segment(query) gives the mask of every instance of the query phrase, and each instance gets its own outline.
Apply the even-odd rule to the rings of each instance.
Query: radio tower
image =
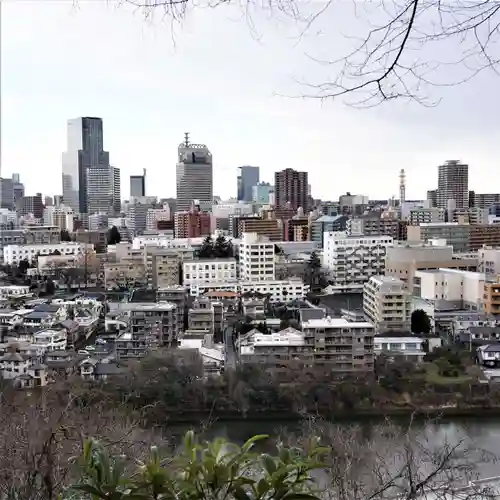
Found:
[[[405,202],[406,182],[405,183],[406,178],[404,169],[401,169],[399,174],[400,184],[399,188],[400,194],[400,206]]]

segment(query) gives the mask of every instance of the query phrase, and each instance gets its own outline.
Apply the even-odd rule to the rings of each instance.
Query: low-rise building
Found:
[[[374,337],[374,353],[378,355],[383,354],[392,357],[396,356],[403,357],[408,360],[421,361],[426,354],[424,347],[425,340],[421,338],[408,335],[388,335],[378,335]]]
[[[377,276],[372,278],[364,285],[363,300],[363,307],[364,313],[367,319],[374,324],[376,332],[380,334],[390,331],[409,331],[411,320],[411,306],[408,293],[404,282],[396,278],[388,276]]]
[[[7,245],[3,250],[4,263],[8,265],[18,265],[22,260],[26,260],[31,263],[34,262],[38,255],[49,255],[54,253],[66,256],[71,255],[79,255],[84,254],[87,249],[92,248],[93,250],[93,246],[80,243],[66,242],[62,242],[64,243],[32,245]]]
[[[227,259],[213,259],[185,260],[183,263],[183,282],[184,286],[189,287],[193,285],[201,285],[213,282],[220,282],[235,281],[237,278],[237,263],[235,259],[229,258]]]
[[[302,323],[302,330],[306,346],[312,349],[312,358],[315,366],[320,366],[335,373],[355,373],[372,372],[374,367],[374,353],[373,348],[374,326],[368,322],[350,322],[341,318],[326,317],[322,319],[311,319]]]
[[[147,283],[146,274],[146,269],[144,263],[133,260],[123,260],[119,262],[104,264],[104,282],[106,290],[118,288],[141,287]]]
[[[46,352],[59,351],[65,351],[67,347],[67,335],[65,330],[58,330],[49,329],[45,330],[41,330],[33,335],[33,340],[34,344],[42,346]]]

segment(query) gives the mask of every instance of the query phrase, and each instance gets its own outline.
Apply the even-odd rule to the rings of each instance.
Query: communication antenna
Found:
[[[401,169],[399,174],[400,184],[399,188],[400,194],[400,206],[405,202],[406,184],[406,179],[405,170]]]
[[[189,132],[185,132],[184,135],[185,139],[184,143],[185,147],[189,147],[190,145],[189,136]]]

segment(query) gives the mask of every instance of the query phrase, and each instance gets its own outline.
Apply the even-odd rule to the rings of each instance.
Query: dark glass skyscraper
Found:
[[[114,180],[117,174],[110,165],[108,152],[103,150],[103,122],[101,118],[89,117],[82,117],[68,120],[67,133],[67,151],[63,153],[62,163],[63,198],[65,204],[69,206],[77,213],[85,214],[99,203],[89,203],[94,196],[97,202],[105,197],[109,199],[108,207],[117,207],[116,196],[120,196],[116,189]],[[97,170],[106,170],[101,174],[97,175]],[[94,179],[89,183],[89,172]]]
[[[238,201],[244,201],[248,202],[252,201],[252,190],[253,186],[259,184],[260,178],[260,171],[259,167],[253,166],[244,166],[238,167],[237,188],[237,197]]]

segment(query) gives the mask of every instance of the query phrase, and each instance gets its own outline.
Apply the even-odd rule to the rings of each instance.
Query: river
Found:
[[[420,420],[412,423],[411,429],[418,433],[420,441],[424,447],[444,447],[446,443],[453,444],[463,441],[476,455],[469,454],[477,465],[477,475],[481,478],[500,476],[500,462],[493,458],[494,454],[500,456],[500,418],[469,418],[449,418],[430,421]],[[282,435],[298,436],[306,430],[306,434],[314,434],[319,424],[310,423],[306,425],[293,421],[268,421],[241,420],[228,422],[215,422],[204,432],[207,438],[223,437],[233,442],[241,444],[247,439],[256,434],[267,434],[271,439],[266,443],[259,445],[262,451],[272,451],[275,439]],[[366,439],[366,443],[379,442],[381,447],[388,446],[390,451],[390,441],[386,440],[384,425],[380,420],[373,420],[363,419],[347,423],[343,421],[335,425],[342,430],[344,436],[357,435],[359,440]],[[407,429],[409,422],[401,419],[393,421],[393,429]],[[177,427],[177,432],[182,433],[186,428]],[[476,454],[481,450],[481,456]]]

